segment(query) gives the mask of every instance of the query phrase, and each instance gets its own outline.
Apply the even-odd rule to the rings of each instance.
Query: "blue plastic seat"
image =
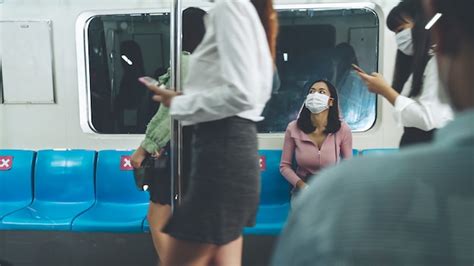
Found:
[[[359,150],[355,149],[353,149],[352,152],[353,156],[355,157],[359,155]]]
[[[8,214],[28,206],[32,201],[33,195],[32,191],[33,161],[35,153],[33,151],[19,150],[0,150],[0,220]]]
[[[286,222],[290,208],[290,194],[291,186],[280,173],[279,168],[282,151],[280,150],[259,150],[260,156],[264,156],[265,169],[262,170],[261,175],[261,193],[259,209],[257,214],[256,225],[253,227],[247,227],[243,230],[245,234],[260,235],[278,235],[284,226]]]
[[[79,216],[73,221],[72,228],[73,231],[91,231],[114,232],[142,232],[143,221],[146,215],[149,201],[149,196],[147,192],[140,191],[135,187],[133,171],[120,169],[123,156],[130,156],[132,152],[126,151],[103,150],[98,153],[96,177],[96,203],[91,209]]]
[[[1,222],[0,227],[4,229],[13,230],[70,230],[72,220],[78,215],[92,206],[94,202],[94,175],[95,151],[79,150],[64,151],[42,150],[37,153],[36,164],[34,173],[34,200],[28,207],[24,208],[5,216]]]
[[[396,152],[399,150],[395,148],[381,148],[379,149],[368,149],[362,150],[360,154],[363,156],[368,156],[368,155],[372,156],[377,155],[382,155]]]

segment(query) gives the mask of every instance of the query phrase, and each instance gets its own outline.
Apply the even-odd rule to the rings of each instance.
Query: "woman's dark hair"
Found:
[[[276,57],[276,43],[278,32],[278,21],[277,14],[273,7],[273,0],[251,0],[251,2],[254,6],[258,14],[262,24],[266,33],[268,44],[274,61]]]
[[[472,41],[474,41],[474,17],[472,13],[474,9],[474,1],[470,0],[434,0],[433,4],[435,11],[443,14],[439,22],[443,21],[442,26],[442,30],[448,31],[453,28],[458,28]]]
[[[416,13],[416,4],[412,1],[403,1],[391,10],[387,18],[386,24],[389,29],[394,32],[402,25],[414,20]],[[413,71],[413,56],[406,55],[398,49],[397,51],[392,86],[397,92],[401,92],[405,83]]]
[[[386,24],[389,29],[393,32],[394,32],[402,25],[411,22],[409,21],[414,19],[416,13],[415,8],[415,6],[410,3],[404,2],[400,2],[399,4],[392,9],[389,13],[387,17]]]
[[[413,63],[413,56],[410,56],[405,54],[399,50],[397,50],[397,54],[396,55],[394,72],[392,84],[392,87],[400,94],[403,89],[403,87],[406,82],[413,71],[412,69]]]
[[[402,24],[408,22],[408,19],[412,19],[414,23],[414,26],[412,30],[412,38],[414,50],[414,56],[408,56],[398,51],[396,61],[394,76],[392,86],[399,92],[402,90],[403,86],[410,74],[413,74],[412,88],[408,97],[415,97],[421,94],[423,85],[425,68],[428,62],[431,57],[429,53],[431,46],[431,41],[429,32],[424,29],[427,22],[422,9],[422,5],[420,0],[402,0],[390,13],[387,19],[387,25],[393,32]]]
[[[338,132],[341,126],[341,123],[339,113],[339,108],[337,91],[333,84],[326,80],[317,80],[310,83],[306,86],[308,93],[313,85],[317,83],[322,82],[326,84],[329,89],[331,96],[333,100],[333,105],[329,107],[328,119],[325,131],[323,132],[327,134]],[[317,128],[312,124],[311,117],[311,113],[310,111],[304,104],[297,120],[297,125],[300,130],[307,134],[314,132]]]
[[[194,52],[195,48],[199,45],[203,38],[205,33],[204,17],[206,13],[205,11],[199,8],[194,7],[190,7],[183,10],[182,23],[182,40],[183,50],[189,52]]]
[[[428,22],[422,9],[421,3],[419,3],[417,7],[419,12],[418,11],[416,15],[414,21],[414,28],[412,29],[413,45],[414,49],[413,64],[413,79],[412,88],[409,97],[415,97],[420,95],[422,91],[424,79],[424,74],[426,66],[431,57],[430,53],[431,45],[431,40],[429,32],[425,28],[426,23]]]

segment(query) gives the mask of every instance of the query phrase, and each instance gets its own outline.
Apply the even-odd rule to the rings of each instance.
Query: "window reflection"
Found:
[[[272,97],[264,111],[265,120],[258,124],[259,133],[269,133],[284,132],[289,122],[295,119],[307,93],[304,88],[307,83],[317,79],[326,79],[336,85],[340,98],[341,115],[354,131],[367,131],[376,121],[376,98],[374,94],[370,94],[363,83],[350,67],[353,62],[368,72],[377,71],[378,45],[378,18],[373,11],[365,9],[341,9],[339,10],[279,10],[280,33],[278,39],[278,52],[276,64],[278,69],[280,86],[273,91]],[[138,76],[146,75],[156,77],[166,72],[170,58],[170,17],[168,13],[156,14],[103,15],[92,18],[87,31],[88,36],[91,118],[91,124],[98,133],[117,134],[140,134],[145,132],[146,125],[158,108],[158,104],[152,101],[150,93],[137,80]]]
[[[375,123],[376,107],[376,96],[368,92],[364,84],[351,68],[353,62],[369,72],[377,70],[378,19],[372,11],[364,9],[343,10],[309,10],[303,11],[289,10],[279,11],[280,32],[278,42],[278,57],[276,62],[281,82],[280,88],[274,92],[264,111],[265,120],[259,124],[259,133],[265,133],[284,132],[288,123],[296,118],[307,93],[306,88],[307,83],[320,79],[326,79],[336,85],[341,99],[340,102],[341,114],[353,131],[363,131],[368,129]]]
[[[170,15],[166,14],[147,14],[107,15],[94,17],[89,23],[88,34],[91,116],[93,128],[99,133],[118,134],[140,134],[145,132],[146,125],[157,111],[159,105],[151,100],[151,93],[136,79],[144,75],[157,77],[165,73],[169,60],[169,46],[170,40],[169,25]]]

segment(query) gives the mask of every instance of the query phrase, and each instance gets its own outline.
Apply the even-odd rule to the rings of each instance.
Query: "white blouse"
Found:
[[[182,120],[184,125],[187,125],[216,120],[236,115],[240,117],[254,121],[264,120],[261,114],[266,103],[271,95],[273,72],[273,62],[265,32],[255,8],[249,0],[218,0],[205,19],[206,33],[201,43],[190,57],[188,74],[183,86],[183,95],[172,98],[170,109],[170,115],[175,119]]]
[[[400,126],[409,127],[414,127],[426,131],[444,127],[447,123],[453,119],[453,111],[449,104],[447,99],[442,99],[444,94],[439,91],[444,89],[439,81],[438,70],[435,57],[433,56],[427,63],[424,73],[424,80],[422,90],[420,95],[416,97],[410,98],[407,96],[411,93],[413,76],[411,75],[405,84],[400,96],[397,97],[394,105],[395,109],[394,116],[396,121]]]

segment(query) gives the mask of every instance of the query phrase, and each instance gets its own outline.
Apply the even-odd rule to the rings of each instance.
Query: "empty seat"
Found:
[[[0,150],[0,220],[6,215],[23,208],[29,205],[32,201],[32,183],[34,151],[18,150]]]
[[[290,192],[291,188],[289,184],[280,173],[279,167],[282,151],[280,150],[260,150],[259,152],[262,157],[261,166],[262,166],[261,177],[261,192],[260,203],[257,215],[256,225],[253,227],[248,227],[244,229],[244,234],[265,235],[278,235],[283,227],[287,219],[290,207]]]
[[[369,156],[377,155],[381,155],[386,154],[393,153],[398,151],[398,149],[394,148],[381,148],[379,149],[366,149],[361,151],[360,154],[363,156],[371,155]]]
[[[78,215],[92,206],[94,202],[94,175],[95,151],[79,150],[62,151],[46,150],[38,151],[34,175],[34,198],[32,204],[26,207],[4,217],[0,225],[2,229],[17,230],[21,229],[28,230],[70,230],[72,220]]]
[[[94,231],[131,232],[138,232],[142,231],[143,220],[147,212],[149,197],[148,193],[140,191],[135,187],[134,178],[129,159],[131,152],[125,151],[104,150],[98,153],[96,177],[96,202],[92,208],[79,216],[73,221],[72,228],[73,231]]]
[[[353,148],[352,153],[354,157],[359,155],[359,150],[355,149],[354,150]]]

